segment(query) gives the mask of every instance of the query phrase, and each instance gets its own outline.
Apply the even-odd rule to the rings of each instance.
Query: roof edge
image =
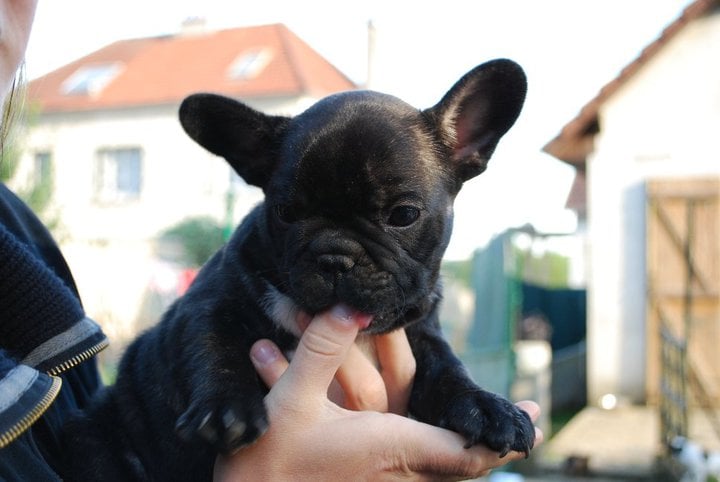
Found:
[[[696,0],[687,6],[677,18],[664,28],[658,37],[643,49],[637,57],[620,71],[616,77],[602,87],[596,96],[583,106],[579,113],[563,127],[559,134],[542,147],[542,151],[562,161],[577,167],[582,166],[586,163],[587,157],[593,150],[594,137],[600,131],[598,113],[603,103],[613,95],[649,61],[691,21],[703,16],[715,7],[720,7],[720,0]]]

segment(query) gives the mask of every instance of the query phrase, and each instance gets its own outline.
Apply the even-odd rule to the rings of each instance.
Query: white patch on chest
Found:
[[[277,326],[283,329],[299,338],[302,334],[297,322],[297,317],[300,311],[299,306],[290,298],[277,290],[274,286],[268,284],[268,291],[261,301],[261,305],[267,316],[271,318]]]

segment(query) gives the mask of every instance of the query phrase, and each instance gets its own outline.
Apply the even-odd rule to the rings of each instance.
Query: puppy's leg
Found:
[[[249,356],[249,347],[235,339],[225,339],[208,332],[200,342],[204,346],[204,350],[195,350],[185,361],[190,391],[187,407],[177,420],[176,431],[182,438],[190,440],[199,438],[210,444],[221,453],[229,454],[257,439],[268,428],[268,420],[263,400],[265,392],[251,363]]]
[[[526,413],[504,398],[482,389],[475,384],[460,361],[453,353],[442,335],[436,313],[432,313],[431,318],[409,326],[406,330],[417,364],[417,369],[409,404],[410,413],[422,421],[458,432],[466,438],[469,446],[482,444],[504,455],[511,450],[528,453],[533,446],[535,433],[533,423]]]

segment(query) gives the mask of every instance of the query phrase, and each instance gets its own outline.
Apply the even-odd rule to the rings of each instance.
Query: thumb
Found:
[[[283,383],[299,397],[326,397],[328,388],[338,368],[339,368],[353,343],[360,328],[369,322],[369,317],[341,304],[334,307],[330,310],[316,316],[310,323],[300,339],[297,350],[286,372],[278,383]]]

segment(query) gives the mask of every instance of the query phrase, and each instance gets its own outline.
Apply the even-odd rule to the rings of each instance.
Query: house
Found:
[[[587,210],[588,271],[588,401],[597,405],[619,400],[638,403],[657,402],[661,396],[661,376],[667,383],[671,362],[669,355],[671,346],[687,349],[687,369],[679,381],[711,401],[720,399],[720,152],[720,3],[716,0],[696,0],[630,63],[573,117],[542,150],[577,168],[572,204],[583,216]]]
[[[75,275],[88,313],[103,323],[109,335],[122,340],[134,331],[139,308],[150,284],[155,291],[171,290],[175,279],[158,260],[154,242],[159,232],[190,216],[209,215],[220,221],[234,209],[234,223],[262,197],[258,189],[249,187],[231,173],[224,161],[199,148],[183,131],[176,116],[182,98],[194,92],[213,92],[240,99],[258,110],[275,114],[295,114],[327,94],[356,88],[354,83],[282,24],[208,31],[199,22],[189,22],[179,34],[118,41],[30,82],[27,94],[34,113],[24,141],[24,153],[14,183],[20,187],[51,171],[55,177],[52,210],[59,214],[60,226],[57,235]],[[229,192],[235,199],[233,207],[226,204]]]

